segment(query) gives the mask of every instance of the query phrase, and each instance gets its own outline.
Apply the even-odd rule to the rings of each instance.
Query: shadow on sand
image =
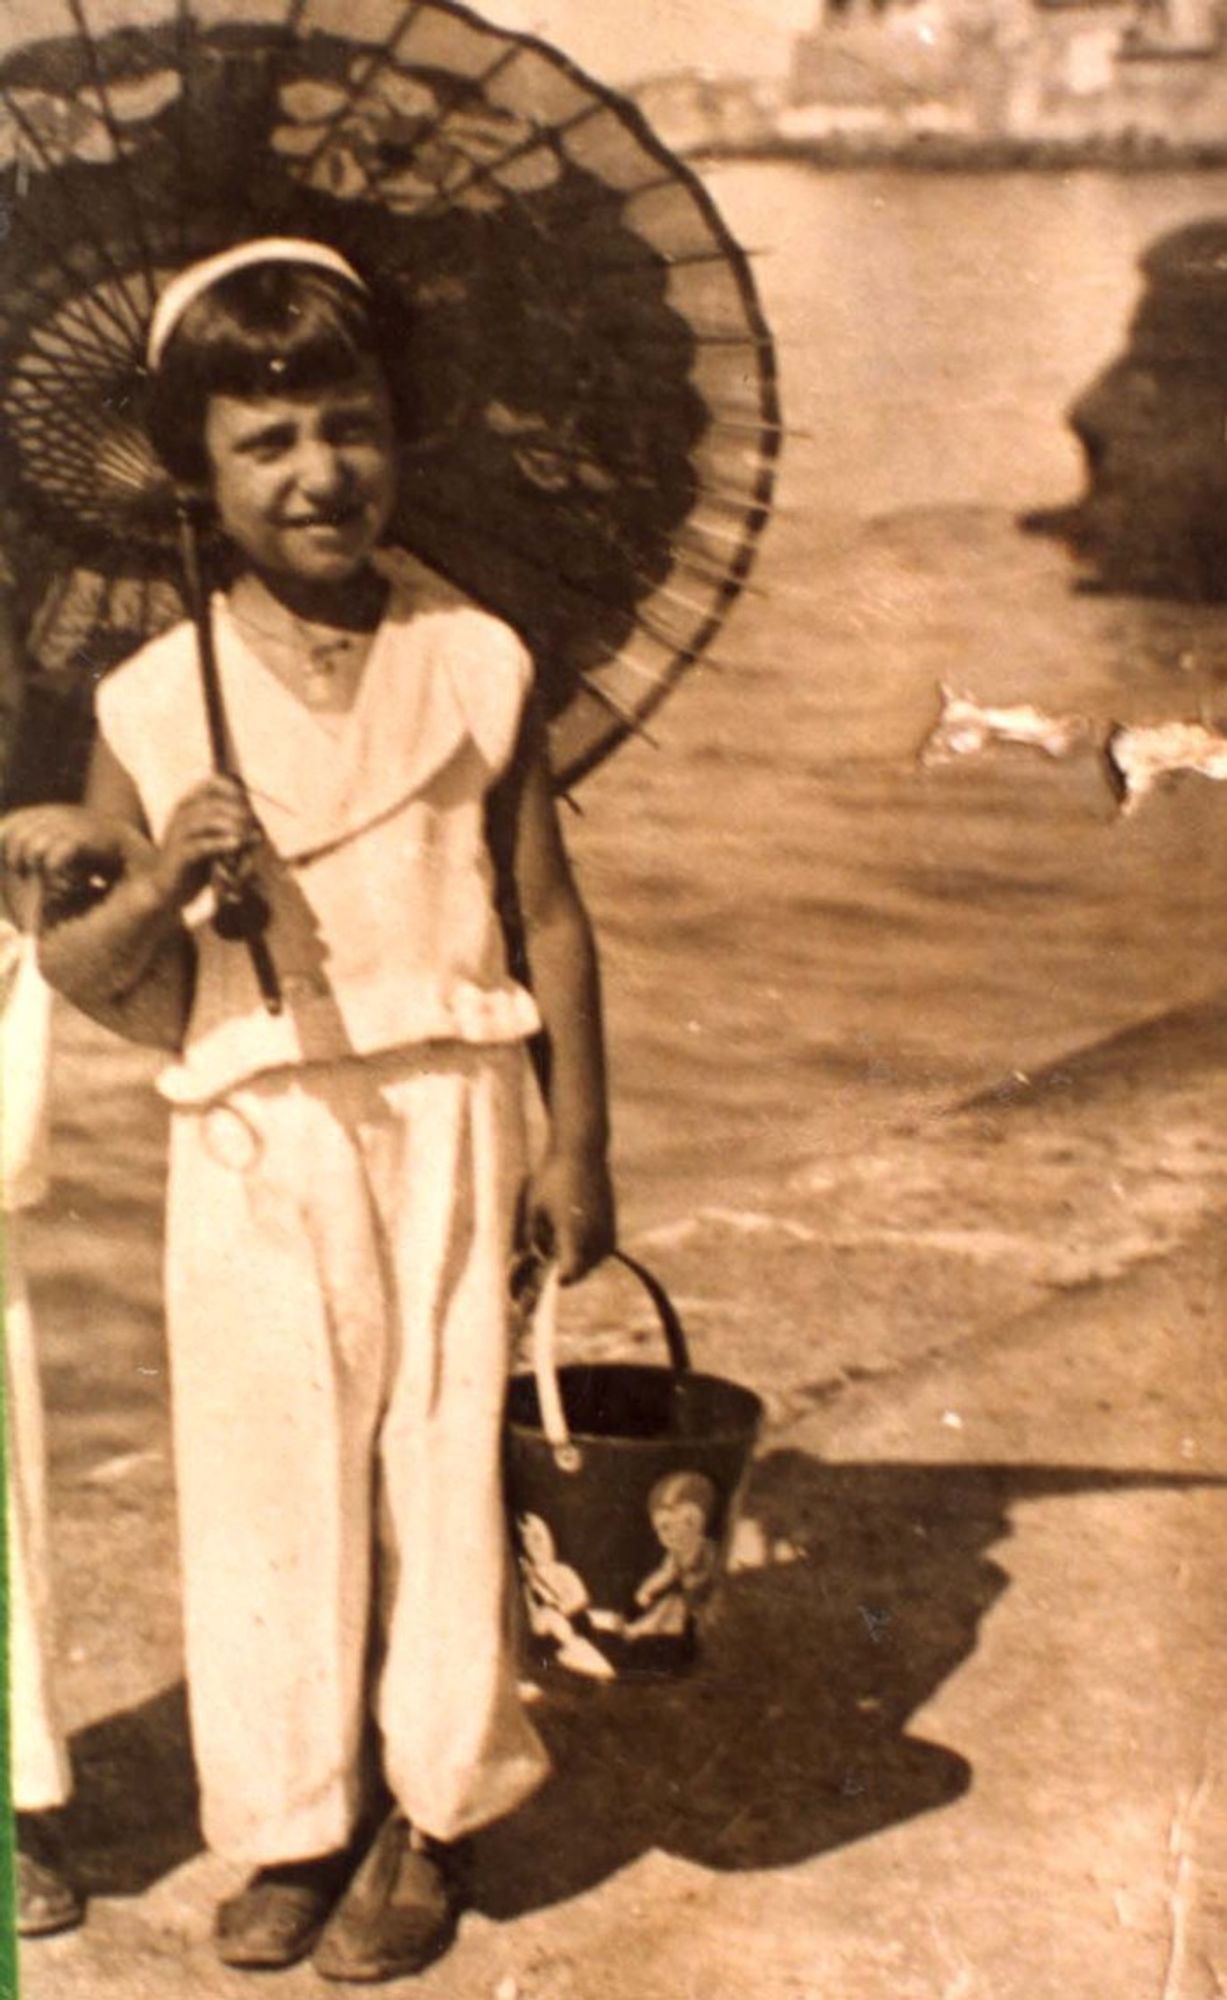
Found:
[[[1227,466],[1222,449],[1225,328],[1227,324],[1227,217],[1202,216],[1152,240],[1139,260],[1143,289],[1121,350],[1079,395],[1068,412],[1068,421],[1085,454],[1086,477],[1083,495],[1069,506],[1035,509],[1021,518],[1024,528],[1063,540],[1084,563],[1081,586],[1115,594],[1217,603],[1227,599]]]
[[[71,1745],[75,1790],[70,1812],[74,1872],[88,1895],[135,1897],[202,1849],[184,1689],[181,1684],[165,1689],[139,1706],[110,1716],[77,1733]]]
[[[1025,1075],[1012,1074],[954,1105],[957,1112],[1066,1103],[1070,1108],[1095,1097],[1125,1097],[1134,1092],[1194,1084],[1203,1076],[1219,1076],[1227,1067],[1227,994],[1218,992],[1191,1004],[1173,1008],[1081,1045],[1045,1064],[1031,1067]]]
[[[1215,1483],[1187,1475],[1027,1465],[824,1464],[798,1451],[778,1450],[757,1465],[745,1507],[770,1544],[786,1539],[806,1551],[804,1559],[730,1577],[700,1668],[685,1680],[606,1687],[553,1679],[539,1716],[559,1773],[537,1800],[479,1842],[478,1902],[489,1915],[507,1917],[575,1895],[653,1847],[718,1870],[781,1868],[870,1835],[956,1800],[972,1784],[972,1767],[955,1749],[908,1735],[907,1720],[976,1648],[979,1623],[1010,1579],[987,1552],[1011,1533],[1009,1514],[1015,1503],[1055,1496]]]
[[[907,1734],[908,1719],[975,1649],[980,1621],[1010,1580],[988,1551],[1008,1536],[1013,1505],[1052,1496],[1221,1484],[1195,1475],[1062,1466],[823,1463],[799,1451],[776,1450],[756,1466],[745,1508],[769,1547],[787,1541],[802,1558],[732,1576],[698,1668],[686,1678],[607,1686],[553,1676],[537,1714],[558,1774],[528,1806],[477,1842],[476,1903],[491,1917],[506,1919],[576,1895],[653,1848],[720,1870],[785,1867],[955,1801],[971,1784],[971,1766],[956,1750]],[[84,1888],[95,1895],[136,1895],[201,1849],[183,1689],[174,1686],[141,1706],[93,1724],[75,1739],[74,1848]]]

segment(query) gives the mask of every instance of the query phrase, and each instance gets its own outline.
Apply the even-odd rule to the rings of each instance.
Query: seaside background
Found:
[[[1227,210],[1227,176],[827,174],[794,165],[742,164],[712,170],[708,183],[734,231],[750,248],[779,347],[787,438],[774,519],[753,582],[716,647],[653,722],[654,745],[634,741],[581,789],[567,832],[603,945],[623,1223],[631,1242],[756,1237],[768,1267],[782,1216],[814,1201],[841,1163],[900,1133],[911,1154],[942,1156],[956,1107],[1221,988],[1227,909],[1219,890],[1227,789],[1192,776],[1173,782],[1131,818],[1121,818],[1096,746],[1112,725],[1227,712],[1227,615],[1220,609],[1085,594],[1064,551],[1019,529],[1019,513],[1073,497],[1083,474],[1062,412],[1118,347],[1137,291],[1136,256],[1165,229]],[[147,1085],[157,1062],[62,1012],[57,1067],[57,1204],[36,1223],[52,1287],[44,1308],[57,1400],[79,1395],[82,1335],[105,1294],[140,1307],[126,1341],[157,1341],[157,1228],[164,1118]],[[1065,762],[1016,746],[928,769],[917,757],[939,713],[941,683],[991,704],[1028,702],[1090,721],[1093,741]],[[106,1350],[91,1411],[99,1425],[115,1388],[159,1402],[162,1377],[127,1381]],[[838,1354],[837,1324],[816,1336]],[[1121,1227],[1147,1232],[1122,1204]]]
[[[926,770],[917,763],[945,682],[982,700],[1084,714],[1101,738],[1113,722],[1227,717],[1227,613],[1083,593],[1063,550],[1019,531],[1019,513],[1072,497],[1082,473],[1062,412],[1121,343],[1143,247],[1177,223],[1227,212],[1227,174],[831,175],[795,164],[727,164],[711,169],[709,187],[754,262],[779,347],[788,441],[774,521],[754,581],[716,649],[655,720],[659,749],[635,742],[583,787],[566,828],[603,945],[623,1234],[677,1292],[700,1365],[751,1382],[767,1398],[776,1475],[750,1494],[750,1548],[806,1540],[806,1481],[780,1465],[798,1423],[812,1455],[851,1450],[847,1413],[866,1384],[882,1387],[873,1454],[885,1462],[984,1452],[952,1390],[917,1403],[915,1382],[1055,1305],[1076,1315],[1048,1376],[1001,1390],[994,1457],[1169,1478],[1223,1469],[1214,1387],[1125,1367],[1132,1330],[1103,1290],[1150,1275],[1204,1239],[1227,1202],[1223,989],[1227,788],[1186,777],[1122,820],[1094,744],[1061,762],[1018,748]],[[103,1898],[151,1893],[152,1959],[104,1911],[87,1940],[28,1954],[30,1996],[212,1990],[175,1972],[204,1918],[162,1880],[195,1852],[180,1692],[171,1469],[157,1271],[165,1120],[149,1085],[154,1063],[63,1011],[58,1017],[54,1194],[30,1231],[47,1367],[67,1716],[76,1733],[87,1880]],[[601,1276],[570,1304],[571,1333],[591,1351],[647,1351],[653,1332],[618,1278]],[[1077,1933],[1018,1989],[1032,1999],[1152,1988],[1080,1984]],[[637,1991],[679,1997],[684,1931],[664,1946],[672,1876]],[[939,1991],[930,1965],[911,1986],[858,1980],[851,1958],[831,2000]],[[575,1968],[522,1989],[589,2000],[622,1990],[612,1969],[590,1984]],[[1123,1379],[1108,1383],[1088,1365],[1099,1303],[1112,1320]],[[1052,1389],[1045,1452],[1036,1452],[1036,1397]],[[956,1984],[944,1990],[1005,2000],[1013,1984]],[[1208,1321],[1222,1320],[1209,1265],[1199,1294]],[[1108,1394],[1120,1421],[1097,1432],[1094,1409]],[[771,2000],[811,1989],[778,1973]],[[1118,1612],[1145,1633],[1147,1602]]]

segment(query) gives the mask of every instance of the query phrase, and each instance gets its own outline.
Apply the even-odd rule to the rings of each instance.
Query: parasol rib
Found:
[[[176,191],[175,227],[179,264],[187,262],[188,229],[187,224],[189,191],[192,178],[190,171],[189,118],[188,96],[186,88],[181,96],[177,124],[177,145],[179,169]],[[186,79],[189,72],[189,54],[194,38],[194,29],[189,0],[176,0],[175,31],[180,74]]]
[[[713,428],[740,434],[750,433],[761,438],[765,435],[779,439],[805,439],[811,434],[783,423],[766,421],[756,422],[744,416],[732,416],[719,414],[717,405],[712,420]]]
[[[707,541],[717,541],[738,550],[742,549],[749,540],[753,544],[755,537],[728,530],[705,521],[689,525],[676,536],[677,546],[690,550],[695,548],[693,536],[695,529]]]
[[[45,385],[30,382],[28,376],[18,374],[15,383],[20,408],[15,412],[19,429],[40,434],[46,438],[49,450],[68,437],[91,449],[101,437],[100,418],[105,414],[100,411],[93,421],[77,412],[65,396],[72,385],[66,381],[58,385],[61,394],[55,394]],[[97,375],[84,378],[81,386],[96,395],[104,386]]]
[[[487,67],[472,78],[466,76],[456,78],[447,102],[440,115],[426,124],[422,137],[427,144],[451,124],[455,112],[477,91],[483,91],[516,63],[524,54],[524,44],[512,43],[501,51]]]
[[[523,54],[523,44],[515,44],[503,51],[486,69],[473,78],[457,79],[454,93],[443,113],[427,126],[417,143],[419,148],[438,137],[453,122],[453,115],[476,89],[483,89],[511,66]],[[390,161],[384,168],[358,161],[368,193],[378,193],[395,180],[403,170],[400,162]],[[500,186],[500,194],[510,201],[526,224],[539,240],[546,240],[548,231],[515,187]],[[364,78],[345,106],[341,107],[329,122],[335,126],[357,107],[370,79]],[[330,134],[328,142],[308,156],[308,164],[315,164],[324,156],[334,134]]]
[[[568,588],[612,608],[621,601],[615,597],[606,597],[592,589],[591,584],[560,568],[556,551],[548,555],[541,554],[539,542],[531,547],[508,536],[505,529],[489,527],[486,532],[504,550],[529,567],[548,577],[554,577]],[[722,535],[721,539],[729,541],[748,562],[752,560],[758,534],[766,518],[755,505],[747,513],[747,528],[742,536]],[[432,498],[429,502],[415,501],[415,511],[424,520],[434,520],[457,526],[463,526],[463,517]],[[625,554],[622,545],[614,535],[606,531],[603,536],[605,547],[616,556]],[[635,575],[642,579],[643,570],[633,565]],[[668,548],[668,538],[662,537],[661,547]],[[736,503],[739,511],[745,511],[745,502]],[[712,497],[705,489],[700,498]],[[729,499],[722,504],[735,505]]]
[[[29,355],[25,357],[18,372],[18,379],[23,383],[23,396],[46,397],[52,393],[45,377],[64,390],[96,388],[107,362],[105,351],[100,348],[93,351],[91,362],[77,356],[61,342],[53,346],[46,340],[36,336]]]
[[[745,518],[747,530],[756,530],[764,526],[770,510],[767,501],[757,499],[758,484],[757,480],[749,495],[704,479],[699,499],[735,513]]]
[[[384,40],[369,51],[364,67],[358,75],[351,77],[349,94],[321,123],[323,128],[319,143],[302,157],[302,169],[306,174],[325,157],[345,123],[374,79],[387,67],[423,10],[424,0],[409,0],[397,23]]]
[[[609,663],[597,669],[587,669],[581,677],[587,680],[599,674],[627,673],[634,679],[646,682],[654,688],[659,680],[659,670],[634,659],[624,647]],[[660,647],[661,651],[670,656],[671,664],[676,658],[685,656],[685,645],[674,637],[666,640],[658,636],[646,620],[641,620],[636,631]]]
[[[642,605],[638,608],[637,629],[642,632],[665,652],[674,656],[676,662],[688,664],[706,651],[709,636],[722,624],[722,612],[714,606],[698,615],[701,621],[698,631],[688,639],[681,638],[657,623]],[[617,657],[620,664],[641,677],[650,677],[650,670],[634,663],[623,648]]]
[[[759,462],[775,458],[782,438],[805,438],[808,433],[780,424],[754,424],[745,416],[726,416],[720,411],[728,407],[702,399],[701,404],[701,423],[688,428],[697,428],[697,437],[711,430],[726,430],[731,434],[760,436],[761,447],[755,456]],[[597,410],[620,407],[622,402],[614,391],[586,386],[583,406]],[[635,403],[636,410],[671,410],[676,423],[675,396],[641,396]],[[695,403],[700,401],[695,389]]]
[[[108,625],[115,624],[116,598],[116,591],[119,579],[118,568],[112,567],[103,573],[100,597],[101,616]]]
[[[717,248],[708,248],[679,255],[662,250],[653,250],[648,256],[633,258],[623,257],[592,261],[587,268],[598,283],[616,284],[619,278],[645,271],[657,271],[667,275],[672,272],[713,266],[720,267],[726,264],[728,257]]]
[[[692,326],[692,332],[697,344],[704,347],[752,349],[774,352],[775,343],[769,335],[754,333],[729,333],[701,330]]]
[[[69,10],[85,46],[86,56],[93,78],[101,115],[113,148],[116,162],[123,169],[126,156],[94,37],[85,12],[84,0],[68,0]],[[142,253],[147,309],[151,313],[156,297],[151,247],[145,234],[142,217],[125,170],[120,174],[134,238]]]
[[[528,44],[518,40],[503,50],[483,71],[456,79],[454,89],[442,114],[426,125],[418,144],[419,148],[440,136],[453,123],[454,115],[475,92],[481,91],[511,68],[524,54]],[[550,232],[517,188],[500,183],[499,194],[512,204],[533,234],[540,240],[546,240]],[[381,171],[360,163],[367,189],[374,193],[396,179],[401,170],[400,164],[393,162]],[[334,116],[342,121],[348,110],[355,108],[359,97],[352,92],[349,103]],[[362,78],[359,91],[364,93],[370,78]],[[322,154],[318,151],[309,156],[313,164]],[[461,188],[470,184],[462,181]]]
[[[626,209],[648,194],[664,191],[676,187],[676,171],[663,171],[640,183],[632,183],[618,190],[620,202]],[[594,196],[590,194],[581,200],[554,203],[554,214],[572,223],[595,213],[609,202],[609,189],[603,188],[601,193]],[[718,241],[720,232],[712,231]]]
[[[104,262],[122,302],[131,308],[133,318],[128,322],[112,309],[109,299],[95,297],[90,301],[135,351],[139,351],[143,337],[143,324],[137,304],[127,293],[124,283],[126,275],[103,250]],[[7,87],[0,85],[0,101],[37,154],[43,172],[54,179],[57,163],[54,156],[48,152],[36,130],[13,100]],[[65,260],[62,250],[53,238],[31,228],[23,207],[19,203],[13,216],[27,234],[33,236],[72,286],[80,285],[80,276]],[[63,193],[56,178],[55,193],[61,209],[70,223]]]
[[[561,568],[553,557],[528,548],[508,538],[505,532],[489,527],[486,531],[486,537],[518,562],[562,585],[567,590],[608,611],[621,609],[623,600],[619,596],[602,594],[587,583]],[[463,527],[467,517],[453,510],[433,503],[415,506],[417,518],[427,523],[432,522],[451,527]]]
[[[714,606],[697,602],[676,589],[670,582],[656,584],[652,593],[653,600],[663,599],[698,618],[705,618],[711,615]],[[738,586],[731,580],[726,578],[713,587],[718,602],[738,594]]]
[[[580,675],[580,679],[586,690],[623,724],[627,730],[639,736],[654,749],[660,749],[659,741],[650,733],[637,714],[620,703],[612,693],[592,678],[591,673],[585,672]]]
[[[540,554],[510,540],[504,535],[498,538],[500,546],[526,567],[554,580],[576,595],[613,608],[620,600],[606,597],[584,582],[560,568],[556,558]],[[708,640],[722,623],[722,616],[713,610],[703,614],[700,634],[688,640],[680,640],[657,625],[640,601],[636,611],[636,621],[640,629],[664,650],[689,662],[705,650]],[[416,509],[424,521],[435,520],[455,523],[461,518],[447,510],[435,505]],[[617,656],[623,665],[630,665],[622,652]]]
[[[706,583],[723,592],[730,581],[728,570],[713,569],[700,562],[675,538],[673,552],[677,558],[677,565],[687,576],[700,584]],[[734,594],[744,593],[764,600],[768,594],[763,586],[747,578],[735,580]],[[650,582],[650,578],[641,571],[636,571],[645,584]]]
[[[562,150],[557,141],[599,115],[611,115],[613,108],[608,102],[598,100],[580,108],[569,117],[540,130],[492,159],[473,166],[447,188],[449,203],[475,187],[497,178],[500,170],[547,147],[557,154]],[[504,184],[499,182],[500,192]]]
[[[766,439],[773,435],[782,437],[805,436],[804,432],[795,432],[781,422],[756,423],[744,416],[723,414],[734,406],[714,402],[705,396],[703,402],[704,429],[716,427],[728,430],[747,431]],[[593,386],[585,388],[584,404],[596,407],[607,405],[620,408],[620,400],[616,394]],[[635,399],[638,410],[675,409],[676,398],[646,396]],[[765,441],[762,456],[773,455]]]

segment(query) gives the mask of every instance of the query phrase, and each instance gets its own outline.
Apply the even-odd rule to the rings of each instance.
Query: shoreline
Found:
[[[854,137],[832,135],[825,138],[792,139],[780,136],[744,143],[707,142],[688,149],[688,158],[697,165],[776,164],[808,166],[822,169],[957,173],[1066,172],[1097,170],[1128,174],[1208,172],[1227,167],[1227,142],[1181,146],[1158,140],[1083,140],[1069,143],[1039,139],[921,137],[901,140],[884,136]]]

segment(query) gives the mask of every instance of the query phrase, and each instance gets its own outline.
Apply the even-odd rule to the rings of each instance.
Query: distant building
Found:
[[[771,79],[731,79],[688,70],[641,81],[631,93],[657,136],[678,153],[721,152],[756,152],[775,143],[786,98],[785,84]]]
[[[1221,148],[1227,140],[1227,41],[1221,0],[822,0],[814,29],[798,40],[780,132],[788,140],[854,137],[902,141],[927,136],[1078,146]]]

